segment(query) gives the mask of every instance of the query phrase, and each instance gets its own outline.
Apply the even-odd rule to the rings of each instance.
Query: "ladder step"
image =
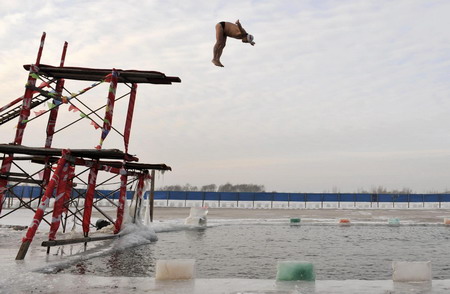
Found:
[[[1,175],[0,176],[3,177],[13,176],[26,178],[30,176],[29,175],[24,173],[10,172],[6,172],[8,173],[5,173]]]
[[[22,178],[6,177],[2,175],[0,177],[1,178],[7,179],[10,182],[12,182],[27,183],[40,185],[44,182],[41,180],[26,179]]]
[[[10,172],[8,173],[2,174],[0,175],[0,179],[4,179],[10,182],[29,183],[37,184],[41,184],[44,182],[41,180],[37,180],[30,178],[29,179],[29,175],[21,173]]]
[[[0,115],[0,125],[1,125],[19,116],[22,108],[22,105],[20,105],[12,109],[7,112]],[[33,97],[30,106],[30,110],[36,107],[50,99],[52,97],[44,97],[44,99],[40,99],[41,96]]]

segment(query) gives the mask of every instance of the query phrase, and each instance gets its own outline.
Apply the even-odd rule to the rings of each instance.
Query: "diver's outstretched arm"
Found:
[[[235,23],[238,27],[238,28],[240,31],[242,35],[243,38],[245,35],[246,37],[247,33],[240,23],[240,22],[238,19]]]

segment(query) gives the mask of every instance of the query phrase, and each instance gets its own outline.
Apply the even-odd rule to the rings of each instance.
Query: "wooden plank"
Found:
[[[71,153],[70,156],[81,157],[85,157],[94,159],[98,159],[102,158],[107,159],[122,159],[127,158],[127,160],[134,161],[138,161],[138,158],[129,155],[117,149],[99,149],[101,150],[93,149],[70,149]],[[61,156],[62,150],[63,149],[55,148],[29,147],[21,145],[5,144],[0,144],[0,153],[9,154],[20,154],[42,156]]]
[[[130,170],[157,170],[172,171],[171,167],[166,165],[167,164],[150,164],[144,163],[128,162],[126,163],[125,164],[125,169]],[[112,167],[121,168],[123,164],[123,162],[121,161],[98,161],[98,164],[103,165],[111,166]],[[37,163],[44,164],[46,159],[46,157],[42,157],[36,156],[31,158],[32,163]],[[50,162],[57,162],[58,158],[55,157],[51,157],[47,159]],[[75,162],[75,165],[77,165],[77,162]]]
[[[58,67],[41,64],[39,66],[39,70],[38,74],[58,79],[62,78],[66,79],[90,81],[102,81],[109,73],[110,75],[113,69],[100,69],[76,67]],[[178,77],[167,76],[163,73],[155,71],[127,70],[115,69],[119,74],[118,83],[140,83],[163,84],[181,83],[181,79]],[[31,65],[28,64],[23,66],[28,72]]]
[[[24,241],[19,249],[18,254],[16,256],[16,260],[22,260],[24,259],[26,255],[28,250],[31,243],[31,241]]]
[[[41,246],[46,247],[50,247],[64,245],[80,243],[85,243],[95,241],[99,241],[113,239],[119,238],[121,237],[120,233],[115,235],[100,236],[94,237],[85,237],[70,239],[57,240],[53,240],[43,241],[41,245]]]

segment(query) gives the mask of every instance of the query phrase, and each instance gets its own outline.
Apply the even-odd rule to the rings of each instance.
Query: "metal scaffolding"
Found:
[[[77,218],[82,224],[84,237],[73,242],[85,242],[108,238],[107,236],[97,238],[89,237],[90,228],[95,226],[91,222],[92,209],[96,210],[115,226],[114,234],[119,234],[122,225],[127,188],[133,182],[137,183],[137,196],[142,200],[143,194],[142,188],[144,181],[151,181],[154,188],[154,170],[165,171],[172,169],[167,165],[138,163],[138,158],[128,153],[138,83],[169,84],[182,82],[178,77],[172,77],[156,71],[148,71],[70,67],[64,66],[68,43],[64,43],[59,67],[41,64],[41,60],[46,34],[43,32],[35,64],[23,65],[29,73],[24,95],[0,108],[0,126],[18,117],[18,123],[13,143],[0,145],[0,152],[3,156],[0,172],[0,218],[5,217],[24,207],[34,212],[34,216],[23,240],[16,259],[24,258],[42,220],[50,226],[48,240],[42,244],[49,247],[60,244],[55,238],[61,224],[64,233],[68,217]],[[99,143],[95,149],[73,149],[68,146],[53,149],[52,144],[54,135],[70,127],[83,119],[88,119],[96,130],[102,128]],[[25,128],[33,121],[48,114],[45,143],[44,147],[31,147],[22,145]],[[109,83],[106,102],[102,107],[92,108],[81,100],[83,94],[103,83]],[[128,107],[123,132],[118,131],[113,125],[114,106],[116,101],[128,97]],[[80,117],[65,126],[56,129],[58,114],[62,105],[69,105],[69,111],[80,111]],[[40,186],[40,196],[26,200],[14,193],[14,186],[30,183]],[[105,195],[97,192],[97,188],[118,177],[120,178],[120,187],[113,192],[119,192],[119,200],[117,204],[110,199],[111,194]],[[116,149],[102,149],[103,144],[111,130],[123,137],[124,151]],[[68,91],[65,87],[65,80],[73,80],[95,82],[77,92]],[[117,208],[116,216],[111,216],[104,212],[96,203],[104,198]],[[19,200],[19,206],[5,213],[2,210],[7,194]],[[41,168],[33,174],[20,164],[25,162],[39,165]],[[130,90],[119,97],[115,94],[119,84],[123,84]],[[101,183],[97,182],[99,172],[108,172],[112,176]],[[34,112],[35,116],[30,116],[31,110],[46,102],[49,109]],[[84,192],[73,188],[75,179],[88,187]],[[83,208],[73,204],[80,199],[84,200]],[[49,207],[50,198],[53,199],[53,208]],[[38,201],[37,207],[33,208],[33,201]],[[51,214],[51,221],[44,218]],[[85,110],[81,110],[77,105],[82,105]],[[99,115],[99,111],[104,111],[104,116]],[[150,213],[153,219],[153,204]],[[80,177],[87,174],[87,180]],[[65,244],[72,241],[64,240]]]

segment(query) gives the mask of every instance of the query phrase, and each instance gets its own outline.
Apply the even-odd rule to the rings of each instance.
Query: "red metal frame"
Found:
[[[16,134],[14,140],[14,144],[20,145],[22,141],[24,132],[26,125],[26,121],[30,113],[30,106],[31,100],[33,96],[33,91],[27,88],[23,96],[22,101],[22,109],[20,113],[19,120],[17,127]],[[46,33],[44,32],[41,37],[41,40],[35,64],[34,66],[30,67],[30,72],[28,78],[27,85],[35,85],[36,80],[33,74],[36,70],[36,66],[40,65],[40,61],[45,41]],[[3,159],[2,164],[0,171],[3,174],[9,173],[11,168],[11,164],[13,160],[13,154],[9,154],[8,156]],[[0,179],[0,215],[1,213],[4,200],[4,196],[6,191],[5,189],[8,183],[7,179]]]
[[[44,152],[44,160],[39,162],[45,165],[41,187],[42,187],[39,206],[35,211],[32,223],[27,231],[16,259],[23,259],[40,223],[48,213],[52,213],[52,221],[50,225],[49,240],[55,240],[57,232],[62,221],[62,214],[70,212],[75,215],[83,210],[82,225],[84,234],[87,238],[90,230],[92,210],[95,206],[94,199],[96,193],[98,171],[106,171],[120,176],[120,193],[115,224],[115,234],[119,233],[122,227],[127,190],[127,184],[138,180],[136,196],[138,201],[142,202],[144,182],[149,178],[147,166],[158,166],[144,164],[131,166],[127,164],[138,159],[128,154],[137,88],[137,83],[168,84],[181,81],[178,77],[166,77],[163,73],[151,71],[126,71],[113,69],[109,75],[103,77],[105,70],[101,69],[75,68],[64,67],[68,44],[64,43],[59,67],[41,65],[54,71],[54,76],[46,74],[47,70],[41,72],[39,68],[46,36],[45,31],[42,36],[35,64],[23,66],[29,70],[26,89],[23,96],[0,108],[0,113],[7,110],[22,100],[21,112],[14,110],[6,113],[6,120],[2,120],[1,124],[13,118],[18,114],[19,118],[13,144],[21,146],[27,123],[50,111],[46,129],[45,148],[52,152]],[[101,151],[104,141],[113,127],[112,124],[115,101],[126,96],[116,97],[116,93],[118,82],[124,83],[130,81],[131,85],[129,95],[129,99],[123,137],[125,151],[122,160],[122,169],[114,162],[110,162],[112,166],[99,160],[103,157],[92,157],[91,160],[71,155],[70,149],[63,149],[52,176],[51,164],[56,161],[52,146],[54,134],[69,126],[55,130],[60,105],[70,103],[69,111],[73,109],[80,110],[70,101],[80,101],[76,97],[106,81],[110,83],[107,98],[100,141],[96,149]],[[74,200],[70,197],[73,186],[73,179],[78,177],[75,173],[76,165],[89,167],[89,174],[86,193],[81,195],[85,200],[83,209],[76,208],[76,212],[71,212],[68,204]],[[14,152],[24,152],[23,147],[21,150],[8,148],[3,148],[4,157],[0,171],[2,176],[0,180],[0,218],[6,191],[12,192],[7,186],[11,171],[11,167],[15,162]],[[98,81],[92,85],[68,97],[63,95],[64,87],[64,75],[68,75],[67,79]],[[36,113],[36,117],[30,119],[30,112],[32,108],[51,98],[56,99],[55,106],[47,111],[40,111]],[[55,189],[56,189],[55,203],[52,211],[45,213]],[[42,80],[42,75],[46,76],[49,80],[36,87],[37,78]],[[89,114],[79,111],[87,118],[101,109],[92,110],[83,104],[90,110]],[[50,86],[56,82],[55,91],[51,92],[42,89]],[[45,97],[45,100],[40,100],[35,105],[34,94]],[[29,206],[33,199],[26,203],[21,200],[21,207]],[[161,164],[161,169],[167,170],[171,168]],[[26,174],[27,178],[33,180],[33,175]],[[121,72],[126,78],[119,78]]]
[[[51,109],[48,120],[46,132],[45,148],[51,148],[54,134],[55,130],[56,122],[58,115],[59,107],[55,107]],[[45,167],[43,177],[43,186],[46,186],[50,178],[51,170],[50,166],[48,164],[48,158],[46,158]],[[63,91],[64,83],[64,79],[58,79],[56,86],[56,92],[61,95]],[[65,62],[65,58],[67,50],[68,44],[69,43],[65,42],[63,48],[60,64],[60,67],[63,67]]]
[[[43,196],[40,204],[35,214],[32,222],[27,231],[26,235],[22,241],[23,243],[27,242],[31,243],[35,235],[37,229],[44,215],[45,211],[48,206],[50,199],[52,196],[54,189],[59,181],[64,166],[66,162],[66,155],[70,154],[70,151],[65,149],[62,153],[62,155],[58,162],[56,169],[51,179]]]
[[[117,210],[117,217],[115,225],[115,229],[114,233],[116,234],[120,232],[123,220],[124,211],[126,198],[127,196],[127,177],[126,172],[124,169],[123,172],[124,174],[121,175],[119,201],[119,206]]]
[[[133,115],[136,97],[137,88],[137,84],[133,82],[130,95],[129,105],[128,103],[127,117],[125,126],[124,131],[124,141],[125,153],[128,153],[129,140],[130,138]]]
[[[70,171],[71,168],[69,163],[67,161],[63,167],[59,180],[56,193],[54,206],[53,210],[52,219],[49,236],[49,240],[56,240],[56,234],[59,228],[61,221],[61,217],[63,213],[64,209],[64,204],[66,196],[66,191],[68,188],[67,184]]]

